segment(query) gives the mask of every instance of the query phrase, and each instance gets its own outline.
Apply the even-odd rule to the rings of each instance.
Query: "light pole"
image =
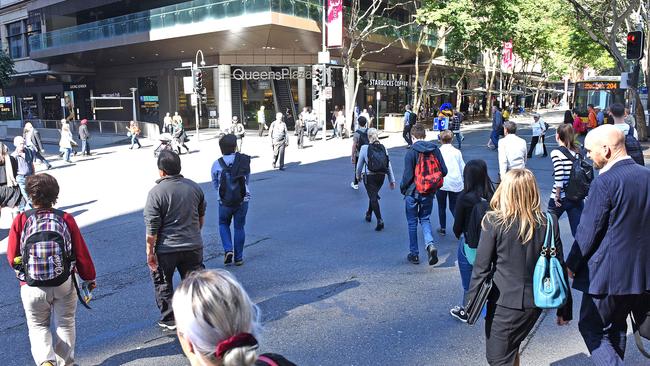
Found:
[[[377,104],[376,111],[376,115],[377,119],[376,124],[376,128],[379,129],[379,107],[381,98],[381,94],[378,90],[376,93],[376,106]]]
[[[199,119],[200,97],[199,99],[200,91],[196,90],[196,86],[195,84],[194,94],[196,101],[195,113],[196,125],[196,141],[198,146],[199,139],[199,125],[200,121]],[[193,78],[194,80],[194,75],[199,68],[201,67],[205,66],[204,56],[202,50],[199,49],[196,54],[195,58],[195,62],[192,68]],[[198,61],[199,53],[201,57],[200,66]],[[197,146],[197,149],[201,148]]]
[[[137,117],[136,100],[136,94],[137,88],[133,87],[129,89],[132,93],[132,100],[133,106],[132,104],[133,110],[133,121],[137,121]]]

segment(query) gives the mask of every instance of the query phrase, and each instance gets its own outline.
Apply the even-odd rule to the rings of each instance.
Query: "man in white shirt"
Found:
[[[527,152],[527,144],[525,140],[516,135],[517,125],[511,121],[504,122],[504,129],[505,137],[499,141],[498,149],[499,167],[499,172],[500,176],[504,176],[509,170],[516,169],[525,168]]]

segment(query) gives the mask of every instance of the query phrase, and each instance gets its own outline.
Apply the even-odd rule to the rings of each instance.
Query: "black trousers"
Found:
[[[378,222],[382,220],[379,203],[380,198],[378,194],[384,182],[385,178],[385,174],[369,174],[364,177],[364,182],[366,190],[369,200],[369,204],[367,212],[368,213],[374,212],[376,218]]]
[[[487,312],[485,323],[486,347],[486,355],[487,361],[491,366],[498,365],[500,366],[513,365],[519,352],[519,346],[533,328],[541,313],[541,309],[537,308],[519,309],[512,309],[498,305],[491,301],[488,301]]]
[[[407,144],[410,146],[412,145],[411,130],[412,126],[410,125],[405,125],[404,128],[403,133],[403,137]]]
[[[297,144],[298,148],[302,149],[304,145],[304,134],[305,132],[303,128],[302,127],[298,127],[296,131],[297,135]]]
[[[355,185],[358,185],[359,181],[357,177],[356,171],[356,167],[358,162],[358,157],[357,155],[354,159],[353,166],[353,174],[354,178],[353,181]]]
[[[613,296],[603,295],[592,295],[583,293],[578,328],[591,355],[592,360],[595,365],[622,365],[626,348],[627,318],[630,312],[639,313],[647,313],[650,300],[650,294]]]
[[[528,153],[528,158],[531,158],[533,154],[535,147],[540,140],[543,145],[543,156],[547,156],[547,149],[545,144],[544,142],[545,138],[542,134],[542,136],[534,136],[531,138],[531,142],[530,147]]]
[[[161,321],[169,321],[174,320],[174,316],[172,306],[172,300],[174,288],[173,285],[173,275],[177,269],[182,279],[188,276],[191,272],[204,269],[203,260],[203,248],[198,249],[169,253],[157,253],[158,265],[158,269],[154,272],[150,272],[153,280],[156,302],[161,312]]]

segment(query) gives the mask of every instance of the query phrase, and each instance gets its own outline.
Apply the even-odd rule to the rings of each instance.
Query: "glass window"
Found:
[[[19,22],[9,23],[7,26],[8,37],[7,38],[9,46],[9,53],[12,58],[20,58],[25,57],[25,52],[23,32],[23,21],[17,21]]]

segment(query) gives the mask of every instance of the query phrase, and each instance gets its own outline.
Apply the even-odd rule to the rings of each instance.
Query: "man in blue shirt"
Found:
[[[492,127],[492,132],[490,137],[490,141],[492,144],[494,150],[498,149],[498,145],[499,137],[502,133],[503,129],[503,117],[501,111],[499,107],[493,104],[492,109],[493,116]],[[490,147],[489,145],[488,143],[488,147]]]
[[[596,117],[597,121],[597,125],[600,126],[604,124],[605,114],[601,109],[597,107],[596,109],[597,111],[597,115]]]
[[[220,138],[219,145],[223,156],[213,163],[211,171],[212,183],[218,194],[219,231],[224,251],[224,265],[230,265],[234,261],[237,266],[243,265],[243,252],[245,240],[245,224],[250,194],[248,183],[250,174],[250,156],[236,152],[237,146],[237,140],[234,135],[230,134]],[[237,202],[228,202],[224,199],[226,192],[236,180],[243,180],[244,190],[242,199]],[[229,186],[221,187],[223,169],[228,169],[230,181],[226,182]],[[234,220],[234,248],[230,226]],[[228,175],[223,178],[229,179]]]
[[[407,144],[407,147],[409,147],[413,144],[411,134],[411,130],[413,126],[416,122],[416,115],[414,114],[410,105],[406,105],[405,109],[406,109],[404,116],[404,120],[403,137]]]

